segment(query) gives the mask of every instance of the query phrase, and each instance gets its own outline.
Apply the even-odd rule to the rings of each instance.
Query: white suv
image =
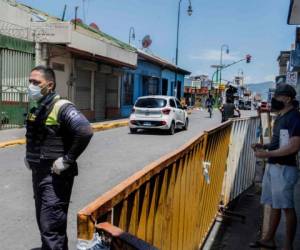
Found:
[[[179,128],[182,129],[187,130],[189,121],[188,116],[186,111],[181,105],[179,101],[175,97],[169,96],[156,96],[146,96],[138,98],[133,108],[132,113],[130,116],[129,127],[131,133],[136,133],[138,129],[160,129],[168,131],[168,133],[172,135],[175,133],[175,129]]]

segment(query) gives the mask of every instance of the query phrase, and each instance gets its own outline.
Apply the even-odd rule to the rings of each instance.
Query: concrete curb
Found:
[[[128,125],[128,120],[124,121],[118,122],[107,123],[93,124],[92,123],[92,127],[94,131],[95,132],[102,131],[110,129],[115,128],[126,126]]]
[[[3,142],[0,142],[0,148],[2,148],[18,145],[22,145],[26,143],[26,142],[25,138],[21,138],[21,139],[12,140]]]
[[[94,132],[97,132],[111,129],[121,127],[128,126],[128,120],[124,120],[122,121],[117,122],[97,123],[91,124],[92,127]],[[4,141],[5,142],[0,142],[0,149],[3,148],[10,147],[18,145],[24,145],[26,142],[25,138],[20,138],[20,139]]]

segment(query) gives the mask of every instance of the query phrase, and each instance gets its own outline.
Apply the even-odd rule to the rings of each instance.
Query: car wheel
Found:
[[[175,133],[175,124],[176,123],[172,122],[168,131],[169,135],[174,135]]]
[[[130,128],[130,133],[133,134],[137,133],[137,129],[135,128]]]
[[[188,129],[189,121],[188,119],[185,120],[185,124],[183,128],[185,130],[187,130]]]

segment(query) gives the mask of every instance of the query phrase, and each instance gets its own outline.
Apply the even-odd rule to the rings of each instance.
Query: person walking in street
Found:
[[[276,87],[274,98],[273,96],[271,106],[272,111],[276,111],[278,115],[274,123],[272,139],[269,145],[256,144],[252,145],[257,158],[265,158],[269,160],[263,177],[261,201],[263,205],[271,205],[270,223],[267,234],[260,240],[249,245],[253,248],[265,248],[276,249],[274,238],[281,218],[281,213],[283,209],[286,219],[286,236],[283,250],[292,250],[297,226],[297,218],[294,206],[294,189],[297,182],[299,173],[297,165],[297,154],[300,149],[300,112],[293,106],[296,94],[295,90],[292,86],[285,84],[281,84]]]
[[[209,96],[206,101],[205,104],[206,107],[209,113],[211,119],[212,115],[212,111],[214,103],[214,99],[213,99],[212,95],[209,95]]]
[[[222,115],[222,121],[220,122],[226,122],[228,119],[236,117],[235,114],[236,111],[238,115],[236,116],[240,117],[240,112],[238,108],[237,109],[232,98],[231,97],[227,97],[226,99],[226,103],[220,107],[220,111]]]
[[[32,69],[29,79],[28,95],[31,100],[36,101],[36,106],[31,109],[27,116],[26,123],[26,152],[25,163],[26,167],[32,170],[32,177],[36,214],[36,218],[40,233],[42,244],[42,250],[68,250],[67,225],[67,216],[70,199],[74,178],[78,173],[78,169],[76,160],[87,147],[93,135],[92,129],[88,121],[76,108],[71,102],[61,99],[59,95],[55,92],[56,83],[54,71],[50,68],[43,66],[38,66]]]

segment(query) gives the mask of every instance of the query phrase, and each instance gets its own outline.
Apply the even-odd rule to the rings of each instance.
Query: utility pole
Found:
[[[181,4],[182,0],[179,0],[178,8],[177,25],[176,42],[176,53],[175,62],[176,66],[175,73],[175,84],[174,82],[175,98],[177,95],[177,79],[178,61],[178,54],[179,40],[179,36],[180,18],[180,14]],[[189,16],[191,16],[193,11],[192,9],[191,0],[189,0],[189,6],[187,12]]]

